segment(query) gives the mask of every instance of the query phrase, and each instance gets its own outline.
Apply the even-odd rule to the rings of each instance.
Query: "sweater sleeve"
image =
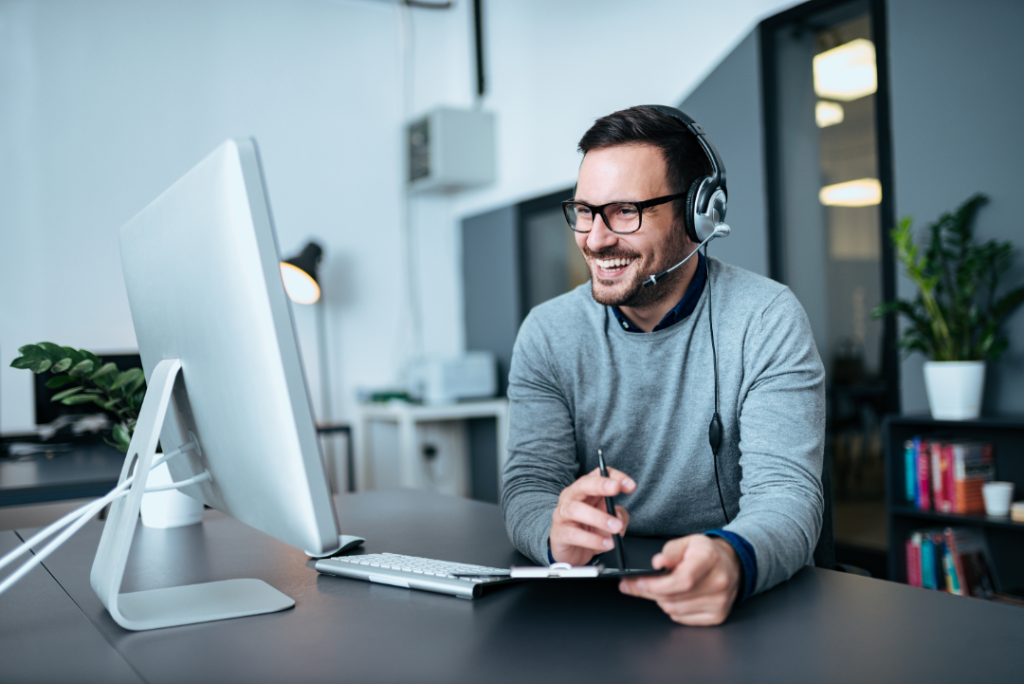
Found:
[[[575,436],[570,406],[551,362],[553,357],[549,343],[533,315],[524,321],[517,337],[510,366],[508,394],[510,402],[508,457],[503,470],[501,500],[506,527],[512,542],[517,549],[538,563],[547,564],[548,554],[547,550],[553,511],[561,491],[577,478],[579,466],[576,455]]]
[[[824,371],[806,314],[794,295],[787,288],[772,300],[755,323],[744,352],[744,373],[749,379],[746,393],[740,397],[739,415],[741,483],[740,514],[725,528],[749,541],[756,553],[758,571],[755,593],[763,591],[791,577],[800,568],[813,562],[813,553],[821,528],[824,503],[821,479],[825,421]]]

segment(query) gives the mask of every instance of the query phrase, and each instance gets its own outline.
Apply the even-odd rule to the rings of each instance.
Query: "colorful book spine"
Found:
[[[953,459],[954,457],[952,444],[942,444],[940,458],[940,475],[942,495],[938,510],[946,513],[955,511],[955,497],[953,471]]]
[[[937,589],[935,567],[935,548],[931,536],[926,534],[922,534],[921,547],[921,586],[930,589]]]
[[[994,582],[988,560],[990,556],[983,529],[967,526],[932,528],[913,531],[906,539],[905,546],[908,584],[942,591],[957,595],[991,599],[995,593]]]
[[[931,487],[930,466],[930,458],[928,441],[923,440],[919,440],[916,464],[917,490],[917,497],[916,504],[918,509],[923,510],[932,510],[930,492]]]
[[[916,456],[920,439],[916,437],[912,440],[908,440],[904,446],[904,466],[905,494],[907,502],[916,503],[917,491],[916,462]]]
[[[962,595],[962,593],[956,571],[953,565],[952,555],[951,551],[947,545],[943,544],[942,563],[944,574],[946,590],[951,594]]]
[[[946,503],[946,498],[943,486],[942,455],[943,449],[943,444],[939,442],[930,442],[930,463],[932,508],[937,511],[948,512],[945,507]]]
[[[984,511],[982,488],[985,482],[994,480],[995,470],[992,445],[987,443],[958,443],[953,446],[952,455],[952,487],[954,491],[954,500],[953,513],[979,513]]]
[[[906,543],[907,562],[907,580],[909,585],[918,587],[922,587],[922,569],[921,546],[922,541],[920,533],[913,533]]]

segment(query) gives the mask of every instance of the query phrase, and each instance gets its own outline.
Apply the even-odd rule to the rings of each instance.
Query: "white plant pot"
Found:
[[[203,503],[176,490],[166,490],[157,492],[145,493],[142,498],[140,509],[143,525],[153,528],[172,528],[201,523],[203,519]],[[150,470],[146,486],[153,487],[173,484],[173,479],[165,462]]]
[[[975,419],[980,416],[985,374],[985,361],[927,361],[924,365],[924,374],[927,393],[932,416],[935,420],[966,420]]]

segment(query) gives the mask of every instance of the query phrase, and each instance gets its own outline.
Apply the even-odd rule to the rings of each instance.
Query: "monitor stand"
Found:
[[[115,621],[127,630],[144,630],[233,618],[279,611],[294,606],[295,601],[259,579],[236,579],[126,593],[119,593],[137,522],[149,472],[153,465],[162,427],[171,401],[174,385],[182,369],[178,359],[160,361],[153,372],[119,480],[120,485],[134,472],[134,479],[127,494],[112,503],[91,571],[91,585]]]

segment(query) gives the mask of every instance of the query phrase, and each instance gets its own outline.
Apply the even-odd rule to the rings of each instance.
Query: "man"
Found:
[[[600,118],[579,142],[582,159],[575,196],[565,212],[591,273],[591,282],[533,309],[517,336],[509,377],[510,418],[509,457],[503,475],[502,503],[509,536],[518,549],[538,562],[585,564],[612,548],[614,534],[673,537],[652,560],[652,567],[670,569],[669,575],[622,580],[620,591],[655,601],[674,621],[693,625],[722,623],[735,603],[783,581],[812,560],[823,511],[821,476],[824,433],[824,373],[805,313],[786,286],[699,254],[647,286],[643,282],[677,264],[698,248],[684,221],[690,185],[715,171],[708,154],[681,120],[650,107],[635,107]],[[717,458],[709,445],[709,420],[717,413],[722,423]],[[596,470],[598,448],[610,467],[607,480]],[[602,498],[615,496],[617,516],[608,516]]]

